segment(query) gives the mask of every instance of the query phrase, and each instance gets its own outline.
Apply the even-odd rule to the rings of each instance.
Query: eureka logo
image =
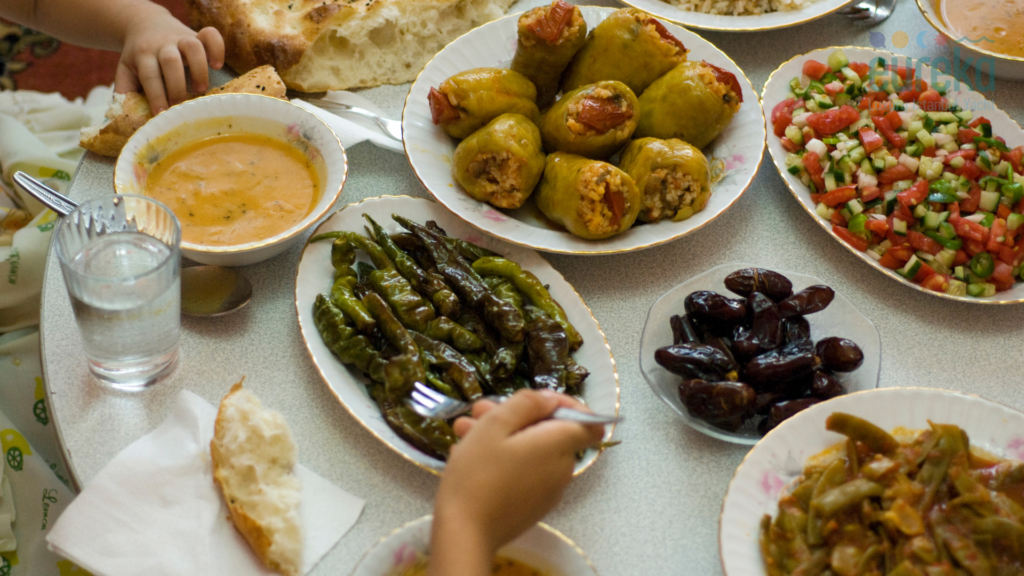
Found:
[[[983,50],[986,44],[993,43],[990,39],[983,37],[976,39],[962,37],[951,43],[947,37],[931,31],[919,31],[914,38],[916,45],[922,49],[952,47],[953,59],[943,56],[933,57],[925,56],[909,63],[918,73],[917,78],[921,78],[920,71],[921,64],[931,66],[933,77],[929,83],[936,83],[938,73],[950,75],[954,78],[953,91],[958,90],[958,83],[963,82],[976,92],[993,92],[995,83],[995,58],[988,56],[975,57],[965,54],[961,45],[965,44]],[[893,33],[891,37],[892,48],[905,49],[910,43],[910,34],[901,30]],[[870,43],[873,48],[887,49],[886,36],[881,32],[870,32]],[[975,69],[973,81],[967,74],[971,68]]]

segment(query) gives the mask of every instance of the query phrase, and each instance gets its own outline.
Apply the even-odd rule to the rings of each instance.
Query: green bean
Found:
[[[830,517],[848,507],[858,504],[865,499],[870,497],[881,496],[885,489],[882,485],[863,478],[858,478],[831,489],[812,499],[811,508],[824,517]]]
[[[830,464],[821,475],[814,487],[808,503],[807,541],[813,545],[820,545],[824,540],[821,530],[823,522],[817,511],[810,503],[819,498],[828,491],[843,484],[846,479],[846,468],[843,460],[837,459]]]
[[[944,524],[936,524],[935,528],[942,541],[959,564],[969,571],[972,576],[990,576],[992,572],[991,562],[971,539],[960,535],[954,527]]]
[[[931,450],[917,474],[916,481],[924,486],[925,493],[919,504],[918,510],[923,514],[930,509],[934,501],[936,494],[943,483],[954,457],[958,455],[965,455],[963,437],[959,428],[952,425],[932,424],[932,429],[939,437],[934,449]]]
[[[863,443],[874,452],[886,454],[892,453],[899,447],[899,443],[888,433],[871,423],[861,418],[846,413],[836,412],[830,415],[826,421],[826,429],[846,436],[852,440]]]

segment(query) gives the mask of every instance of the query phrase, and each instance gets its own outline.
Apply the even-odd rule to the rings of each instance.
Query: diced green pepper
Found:
[[[980,252],[970,259],[969,265],[970,271],[980,278],[985,279],[991,276],[994,271],[994,261],[990,253],[986,252]]]

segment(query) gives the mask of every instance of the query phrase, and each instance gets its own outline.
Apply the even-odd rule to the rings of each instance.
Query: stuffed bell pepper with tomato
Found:
[[[700,149],[712,142],[729,124],[743,102],[741,87],[732,73],[709,63],[701,61],[681,64],[651,84],[639,97],[639,116],[636,137],[675,138],[681,139]]]
[[[537,93],[533,83],[520,73],[511,70],[494,68],[477,68],[461,72],[447,79],[437,88],[431,88],[428,97],[433,123],[442,127],[450,136],[460,139],[466,138],[498,116],[507,113],[521,114],[535,122],[539,119],[540,114],[536,104]]]
[[[549,152],[565,152],[595,159],[606,159],[625,145],[636,129],[638,104],[636,96],[625,84],[617,81],[603,81],[578,88],[564,95],[543,116],[540,124],[545,150]]]
[[[588,240],[604,239],[625,231],[633,225],[641,207],[640,193],[632,179],[623,171],[608,163],[561,152],[556,152],[548,156],[542,181],[535,194],[535,203],[545,216],[575,235]]]
[[[643,138],[632,141],[622,152],[619,167],[633,179],[642,195],[642,204],[638,218],[645,222],[657,222],[664,219],[679,221],[687,219],[705,207],[711,195],[709,162],[699,149],[678,139],[661,140],[654,138]]]
[[[638,95],[657,79],[687,59],[687,48],[667,30],[663,24],[646,13],[632,8],[625,8],[616,11],[592,30],[583,46],[569,65],[562,80],[562,89],[567,92],[576,88],[604,80],[618,80],[626,85]]]
[[[550,5],[535,8],[524,13],[518,20],[518,41],[511,69],[522,74],[534,83],[537,90],[537,104],[543,110],[553,102],[558,91],[561,75],[573,57],[586,41],[587,27],[579,8],[560,0],[556,0]]]
[[[471,197],[503,209],[518,209],[531,194],[540,179],[545,166],[545,156],[541,148],[541,135],[537,127],[526,116],[511,113],[501,115],[461,142],[453,153],[453,175]]]

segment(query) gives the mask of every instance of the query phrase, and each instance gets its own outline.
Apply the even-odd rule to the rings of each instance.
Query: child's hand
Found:
[[[559,406],[587,409],[581,403],[567,396],[544,391],[522,390],[500,405],[485,401],[475,403],[472,418],[461,418],[455,422],[455,432],[464,437],[452,448],[439,488],[435,505],[431,558],[431,574],[488,574],[493,556],[500,547],[532,526],[560,501],[563,492],[571,479],[577,453],[598,443],[603,435],[604,427],[545,419]]]
[[[199,93],[205,92],[209,84],[207,62],[215,69],[219,69],[223,64],[225,50],[223,39],[216,29],[208,27],[196,33],[174,17],[165,9],[154,5],[152,9],[141,10],[130,22],[128,26],[121,58],[115,76],[115,92],[121,93],[144,90],[154,115],[184,100],[187,94],[184,66],[187,62],[191,76],[193,89]]]

